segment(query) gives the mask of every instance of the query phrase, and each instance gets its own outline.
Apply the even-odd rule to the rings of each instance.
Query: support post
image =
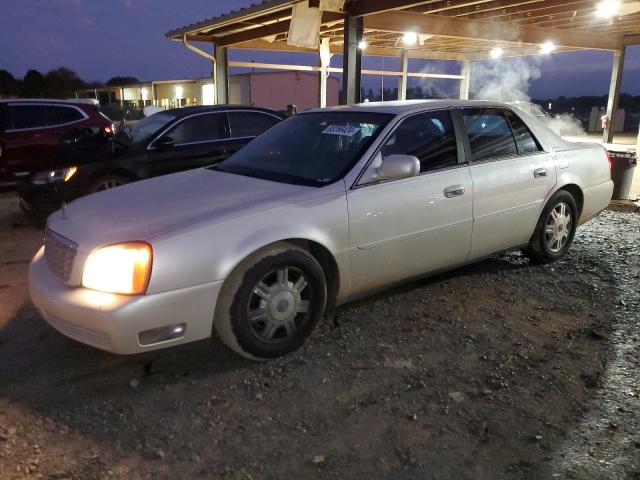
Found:
[[[467,60],[461,62],[461,74],[464,78],[461,80],[460,87],[460,99],[465,100],[469,100],[471,66],[471,62]]]
[[[343,63],[343,83],[341,104],[351,104],[360,102],[361,82],[361,51],[358,46],[363,37],[363,17],[357,17],[347,16],[344,20],[344,40]]]
[[[157,106],[158,106],[157,95],[157,87],[155,83],[156,82],[152,82],[151,87],[152,101],[152,105]]]
[[[319,93],[318,104],[321,109],[327,106],[327,85],[328,69],[330,65],[331,54],[329,44],[329,38],[323,38],[320,44],[319,55],[319,65],[320,69],[319,74]]]
[[[406,100],[407,89],[407,85],[408,75],[407,77],[408,69],[408,61],[409,57],[407,49],[403,49],[401,55],[401,70],[402,74],[399,80],[398,85],[398,100]]]
[[[217,104],[226,104],[229,102],[228,97],[229,84],[228,77],[228,69],[227,48],[216,46],[215,49],[215,56],[216,60],[215,67],[215,76],[216,100]]]
[[[618,108],[619,102],[621,83],[624,66],[626,47],[622,46],[619,51],[614,52],[614,57],[612,74],[606,113],[608,120],[607,124],[604,129],[603,136],[603,143],[613,143],[615,116]]]

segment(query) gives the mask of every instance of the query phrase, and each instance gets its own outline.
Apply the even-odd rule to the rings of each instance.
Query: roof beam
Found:
[[[349,13],[354,16],[362,16],[401,9],[417,7],[434,3],[439,3],[440,0],[424,0],[420,1],[412,0],[368,0],[364,1],[359,1],[351,8]]]
[[[613,37],[590,33],[580,33],[563,30],[514,25],[509,23],[503,23],[463,19],[434,15],[424,15],[405,12],[396,11],[376,14],[365,17],[365,28],[374,30],[398,32],[415,31],[422,33],[454,38],[478,39],[529,44],[542,44],[547,41],[552,41],[558,46],[572,47],[601,50],[618,50],[620,46],[619,40]]]
[[[270,36],[288,32],[290,27],[291,19],[287,20],[240,32],[215,38],[215,44],[223,47],[236,45],[235,44],[259,39]],[[322,23],[328,23],[337,21],[341,21],[344,17],[342,14],[333,12],[323,12],[322,17]]]
[[[640,34],[630,34],[632,35],[627,35],[623,36],[622,40],[623,46],[627,46],[640,45]]]

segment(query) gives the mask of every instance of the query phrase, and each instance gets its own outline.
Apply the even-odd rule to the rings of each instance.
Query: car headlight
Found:
[[[131,242],[107,246],[94,251],[88,257],[85,263],[82,281],[84,287],[109,293],[128,294],[144,294],[148,286],[152,264],[152,249],[149,244],[142,242]]]
[[[67,168],[55,170],[36,173],[32,178],[31,181],[32,184],[40,185],[63,182],[68,182],[73,176],[77,171],[77,167],[73,166]]]

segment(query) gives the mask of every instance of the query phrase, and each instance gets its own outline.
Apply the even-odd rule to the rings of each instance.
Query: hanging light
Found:
[[[405,32],[402,38],[402,41],[405,45],[410,46],[416,45],[416,44],[418,40],[418,36],[415,32],[410,31],[406,32]]]
[[[498,47],[494,47],[490,52],[490,54],[491,58],[496,59],[502,57],[504,52],[502,48]]]
[[[553,52],[556,48],[555,44],[551,41],[547,41],[541,45],[540,48],[540,53],[543,54],[549,54]]]
[[[596,9],[596,15],[603,18],[611,18],[617,15],[621,7],[621,2],[618,0],[604,0],[597,4]]]
[[[367,41],[363,40],[361,40],[358,44],[358,48],[361,50],[365,50],[368,46],[368,45]]]

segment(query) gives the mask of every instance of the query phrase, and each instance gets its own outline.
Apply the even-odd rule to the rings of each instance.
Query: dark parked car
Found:
[[[65,138],[92,137],[94,143],[106,142],[113,134],[113,125],[110,119],[101,113],[96,105],[78,102],[39,99],[37,100],[0,100],[0,187],[11,187],[22,177],[29,176],[34,172],[44,171],[54,164],[64,161],[63,154],[58,147]]]
[[[55,165],[48,165],[47,169],[23,177],[17,187],[23,208],[29,212],[45,212],[77,197],[111,188],[142,179],[215,164],[225,159],[260,134],[283,119],[283,115],[275,111],[251,107],[220,105],[181,108],[159,112],[143,119],[132,127],[119,130],[107,145],[97,143],[90,137],[80,137],[68,138],[61,142],[59,149],[63,154]]]

